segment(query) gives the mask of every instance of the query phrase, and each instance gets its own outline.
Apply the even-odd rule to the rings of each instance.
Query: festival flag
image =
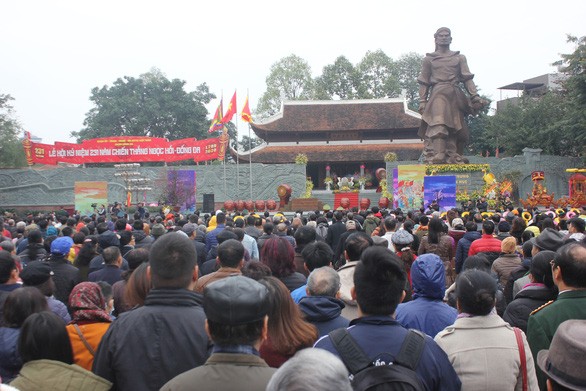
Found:
[[[221,130],[223,127],[222,115],[223,111],[223,104],[222,99],[221,99],[218,107],[215,113],[208,131],[210,133]]]
[[[248,94],[246,97],[244,106],[242,110],[241,115],[242,120],[249,123],[253,122],[252,119],[250,110],[249,105],[249,101]]]
[[[237,112],[236,95],[236,90],[230,102],[227,110],[222,120],[223,124],[224,123],[230,122],[236,112]]]

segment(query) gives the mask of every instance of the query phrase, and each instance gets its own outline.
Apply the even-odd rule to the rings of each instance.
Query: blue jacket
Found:
[[[336,329],[348,327],[349,323],[349,320],[341,315],[341,311],[345,306],[341,300],[332,297],[320,296],[306,296],[300,300],[299,307],[304,314],[307,321],[315,325],[319,333],[319,337],[323,336]]]
[[[348,329],[349,334],[353,337],[364,351],[373,361],[377,365],[383,365],[391,363],[398,354],[408,331],[389,316],[369,316],[352,320]],[[426,337],[424,350],[416,370],[416,372],[428,391],[444,390],[449,391],[460,390],[461,383],[446,354],[430,337]],[[324,349],[338,356],[340,356],[327,335],[316,341],[314,347]]]
[[[0,327],[0,375],[3,383],[8,383],[17,376],[23,364],[22,363],[20,355],[18,351],[18,341],[21,329],[19,328]]]
[[[468,256],[469,249],[472,242],[477,239],[481,239],[481,232],[477,231],[471,231],[464,234],[464,235],[458,242],[455,259],[455,270],[458,275],[461,272],[464,261]]]
[[[443,302],[443,298],[445,293],[445,268],[439,256],[430,253],[419,256],[413,264],[411,268],[411,275],[413,287],[413,300],[399,305],[396,311],[396,320],[402,325],[407,328],[413,328],[421,331],[432,337],[445,328],[453,324],[457,317],[457,312],[455,308],[451,307]]]
[[[206,250],[209,254],[210,249],[218,245],[217,235],[226,228],[224,224],[218,224],[215,229],[207,233],[205,238]]]

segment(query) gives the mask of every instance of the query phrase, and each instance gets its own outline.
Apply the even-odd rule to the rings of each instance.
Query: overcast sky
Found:
[[[408,52],[427,53],[434,49],[433,34],[439,26],[451,27],[453,40],[451,48],[465,54],[481,93],[500,100],[498,87],[555,71],[551,63],[559,59],[559,54],[573,51],[573,46],[566,43],[566,34],[581,36],[586,34],[586,0],[569,0],[558,2],[540,0],[446,1],[370,0],[354,1],[300,0],[284,2],[259,0],[193,1],[143,1],[127,0],[91,2],[64,0],[40,1],[3,1],[0,17],[1,35],[0,93],[13,95],[16,114],[23,127],[46,142],[73,141],[68,134],[82,128],[85,115],[92,106],[89,98],[92,87],[110,85],[119,77],[140,75],[157,66],[169,79],[178,78],[186,81],[189,92],[204,81],[218,97],[223,93],[226,103],[237,88],[239,112],[248,89],[253,110],[265,88],[265,80],[271,65],[287,55],[296,54],[307,61],[316,77],[324,67],[343,54],[355,65],[367,52],[381,49],[394,59]],[[215,100],[208,107],[211,116],[219,101]]]

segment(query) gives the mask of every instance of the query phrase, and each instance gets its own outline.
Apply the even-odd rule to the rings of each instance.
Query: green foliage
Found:
[[[18,136],[22,131],[21,125],[19,123],[14,117],[13,108],[10,103],[13,99],[9,94],[0,94],[0,140],[3,140],[0,144],[0,167],[6,168],[11,167],[22,167],[26,166],[26,159],[24,154],[24,150]]]
[[[397,161],[398,157],[396,153],[392,152],[387,152],[384,157],[384,161],[387,162],[392,162]]]
[[[295,160],[295,164],[302,165],[306,165],[308,162],[308,158],[306,154],[300,153],[296,155]]]
[[[244,135],[239,143],[240,147],[242,151],[247,151],[255,148],[262,144],[263,142],[262,140],[254,136],[250,137],[246,135]]]
[[[293,54],[280,60],[271,66],[270,72],[266,79],[267,89],[260,99],[256,110],[259,116],[266,118],[279,112],[283,100],[309,100],[313,95],[313,80],[311,74],[311,69],[306,61]]]
[[[137,78],[126,76],[115,81],[112,86],[96,87],[92,89],[90,99],[95,106],[86,114],[83,130],[70,134],[79,141],[92,138],[114,136],[139,136],[162,137],[172,139],[177,139],[193,137],[200,138],[207,138],[207,130],[209,126],[208,113],[204,105],[216,96],[210,93],[206,83],[202,84],[192,92],[185,92],[184,87],[187,82],[177,79],[168,80],[163,73],[157,69],[153,69]]]
[[[406,91],[406,96],[409,108],[414,111],[417,111],[419,107],[419,85],[417,81],[418,76],[421,70],[421,66],[424,56],[411,51],[410,53],[402,55],[398,60],[396,64],[398,69],[398,75],[400,88]]]
[[[400,87],[398,77],[398,69],[392,59],[380,49],[374,52],[368,51],[357,66],[357,70],[359,75],[358,97],[362,99],[382,98],[391,97],[397,97],[400,91]]]
[[[334,99],[353,99],[357,94],[356,90],[358,82],[357,71],[349,60],[344,56],[339,56],[333,64],[325,66],[322,71],[322,75],[316,78],[315,83],[315,90],[314,95],[315,99],[325,100]]]
[[[311,198],[312,192],[314,186],[313,182],[309,179],[306,179],[306,185],[305,192],[302,194],[300,198]]]

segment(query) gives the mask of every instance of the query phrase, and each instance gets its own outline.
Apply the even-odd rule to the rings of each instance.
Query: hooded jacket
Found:
[[[445,293],[445,271],[443,263],[437,254],[423,254],[416,259],[411,268],[411,274],[413,289],[413,300],[407,303],[400,304],[396,311],[396,320],[402,325],[407,328],[413,328],[421,331],[433,337],[440,331],[455,322],[457,315],[457,311],[443,302],[443,298]]]
[[[319,337],[321,337],[336,329],[349,326],[349,320],[341,316],[341,311],[345,306],[343,302],[336,298],[324,296],[305,296],[299,303],[299,307],[304,314],[306,320],[316,326],[319,333]]]

